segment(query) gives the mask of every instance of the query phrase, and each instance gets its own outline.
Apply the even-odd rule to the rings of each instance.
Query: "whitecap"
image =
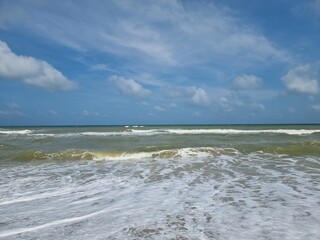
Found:
[[[0,130],[0,134],[13,135],[25,135],[30,134],[34,131],[26,129],[24,130]]]

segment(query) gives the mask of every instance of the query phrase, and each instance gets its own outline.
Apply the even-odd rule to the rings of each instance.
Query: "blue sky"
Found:
[[[178,1],[172,0],[98,1],[0,0],[0,125],[123,124],[225,124],[248,123],[320,123],[320,0],[246,0]]]

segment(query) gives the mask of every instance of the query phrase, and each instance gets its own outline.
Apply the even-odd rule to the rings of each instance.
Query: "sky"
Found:
[[[209,124],[320,123],[320,0],[197,0],[109,0],[68,0],[62,1],[40,0],[0,0],[0,125],[64,125]]]

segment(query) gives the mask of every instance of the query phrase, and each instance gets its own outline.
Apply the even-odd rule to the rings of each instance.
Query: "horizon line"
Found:
[[[127,127],[125,126],[132,127],[138,127],[159,126],[238,126],[253,125],[257,126],[276,125],[286,125],[290,126],[295,125],[320,125],[320,121],[319,123],[228,123],[230,124],[226,123],[225,124],[221,123],[213,124],[214,123],[200,124],[184,124],[180,123],[176,124],[74,124],[48,125],[1,125],[0,128],[21,127]]]

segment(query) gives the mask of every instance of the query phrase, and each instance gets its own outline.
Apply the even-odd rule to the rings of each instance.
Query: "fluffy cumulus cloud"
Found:
[[[201,87],[193,86],[185,87],[172,85],[168,84],[162,88],[162,91],[170,98],[175,101],[177,101],[181,100],[185,102],[193,104],[193,105],[204,106],[208,105],[210,103],[210,99],[207,92],[202,88]],[[176,107],[176,103],[171,103],[171,107]]]
[[[319,90],[318,84],[316,71],[311,65],[307,64],[305,65],[299,66],[292,69],[288,71],[288,73],[284,76],[282,78],[283,81],[289,91],[305,94],[317,94]]]
[[[251,89],[258,88],[262,83],[262,79],[256,76],[252,75],[241,75],[236,77],[233,82],[234,86],[241,89]]]
[[[151,92],[147,89],[146,89],[140,84],[134,80],[129,78],[126,78],[119,76],[114,75],[109,78],[109,81],[113,83],[120,92],[126,95],[135,97],[142,98],[148,96],[150,93]]]
[[[206,91],[204,89],[195,87],[191,87],[193,88],[190,88],[191,96],[191,100],[194,104],[201,105],[205,105],[209,103],[209,98]]]
[[[75,82],[69,80],[59,71],[46,62],[32,57],[26,56],[20,56],[13,53],[6,43],[0,40],[0,77],[6,79],[15,79],[20,80],[27,84],[36,86],[51,91],[66,90],[70,90],[75,88],[76,86]]]

